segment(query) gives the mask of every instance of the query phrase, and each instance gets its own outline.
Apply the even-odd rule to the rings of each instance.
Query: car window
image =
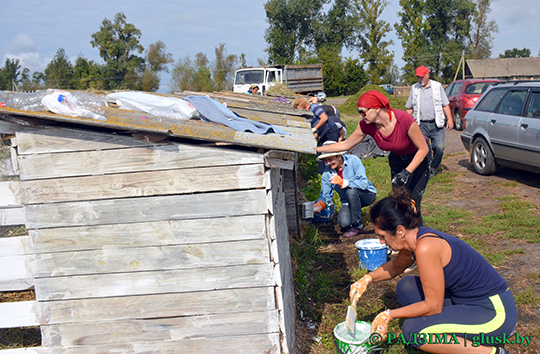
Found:
[[[540,92],[532,92],[527,106],[527,117],[538,118],[540,118]]]
[[[526,91],[512,91],[504,97],[499,106],[498,110],[500,114],[515,116],[521,115],[522,110],[524,102],[524,98],[526,97],[527,93]]]
[[[461,89],[463,85],[463,83],[459,83],[459,82],[453,85],[450,95],[452,96],[458,94]]]
[[[444,89],[446,90],[444,90],[446,95],[449,96],[450,96],[450,93],[454,84],[451,84]]]
[[[502,88],[500,89],[493,89],[486,93],[476,107],[475,110],[489,112],[494,112],[494,111],[502,97],[508,92],[508,88]]]
[[[480,82],[476,83],[473,83],[469,85],[465,88],[465,94],[483,94],[486,90],[488,87],[492,85],[492,82]]]

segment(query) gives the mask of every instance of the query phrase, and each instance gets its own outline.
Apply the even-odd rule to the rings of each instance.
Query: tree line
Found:
[[[269,26],[265,33],[269,64],[300,64],[310,60],[319,60],[326,68],[325,73],[339,78],[352,59],[340,57],[343,49],[357,53],[370,83],[411,84],[416,82],[414,69],[423,64],[430,68],[432,77],[448,84],[455,75],[462,55],[467,59],[486,59],[491,57],[494,35],[499,32],[496,22],[490,18],[492,0],[399,0],[398,22],[391,24],[382,18],[388,4],[387,0],[268,0],[264,5]],[[404,66],[400,69],[394,64],[395,54],[389,49],[394,43],[386,38],[393,28],[402,45]],[[525,50],[514,49],[499,56],[502,57],[529,56]]]
[[[387,0],[268,0],[264,5],[268,25],[264,37],[267,44],[268,61],[259,59],[259,64],[305,64],[322,63],[326,94],[333,96],[355,94],[367,83],[411,84],[415,82],[414,69],[420,65],[429,66],[434,77],[446,84],[452,80],[462,55],[467,59],[491,58],[493,35],[498,32],[497,24],[489,16],[493,0],[400,0],[399,22],[391,24],[381,18],[388,4]],[[167,52],[165,43],[157,41],[145,49],[140,43],[141,31],[126,20],[126,16],[119,11],[112,21],[105,17],[98,31],[91,35],[91,46],[99,50],[103,65],[79,55],[73,65],[62,47],[58,50],[43,72],[30,73],[29,68],[22,68],[18,59],[6,59],[4,67],[0,69],[0,90],[34,90],[48,88],[87,90],[130,90],[157,91],[160,86],[160,73],[169,72],[168,65],[174,62],[173,55]],[[247,67],[244,54],[228,54],[224,42],[215,47],[215,57],[211,62],[203,52],[179,59],[173,67],[169,87],[170,91],[217,91],[231,89],[235,69]],[[404,66],[400,70],[394,63],[394,53],[388,49],[394,42],[386,38],[393,27],[402,45]],[[532,53],[528,48],[519,49],[507,50],[498,57],[528,57]],[[342,57],[343,49],[359,52],[357,57]]]

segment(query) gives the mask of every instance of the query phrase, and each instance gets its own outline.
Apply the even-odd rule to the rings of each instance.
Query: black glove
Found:
[[[403,169],[403,170],[395,175],[392,179],[392,183],[393,185],[402,186],[406,185],[411,174],[412,173],[405,169]]]

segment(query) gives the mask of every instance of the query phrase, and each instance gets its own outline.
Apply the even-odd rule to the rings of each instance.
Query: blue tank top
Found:
[[[507,283],[491,265],[476,251],[465,242],[451,235],[438,231],[434,229],[422,226],[418,229],[417,240],[427,233],[432,233],[445,240],[450,245],[452,252],[451,258],[448,264],[443,268],[445,279],[445,287],[446,295],[455,298],[463,298],[472,299],[489,297],[504,292],[508,287]]]

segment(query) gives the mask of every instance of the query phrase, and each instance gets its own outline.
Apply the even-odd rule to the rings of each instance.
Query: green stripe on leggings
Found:
[[[489,298],[493,305],[496,312],[495,317],[487,323],[477,324],[468,324],[446,323],[434,325],[424,328],[420,333],[430,334],[431,333],[489,333],[494,331],[501,327],[504,324],[506,317],[505,309],[499,295],[494,295]]]

